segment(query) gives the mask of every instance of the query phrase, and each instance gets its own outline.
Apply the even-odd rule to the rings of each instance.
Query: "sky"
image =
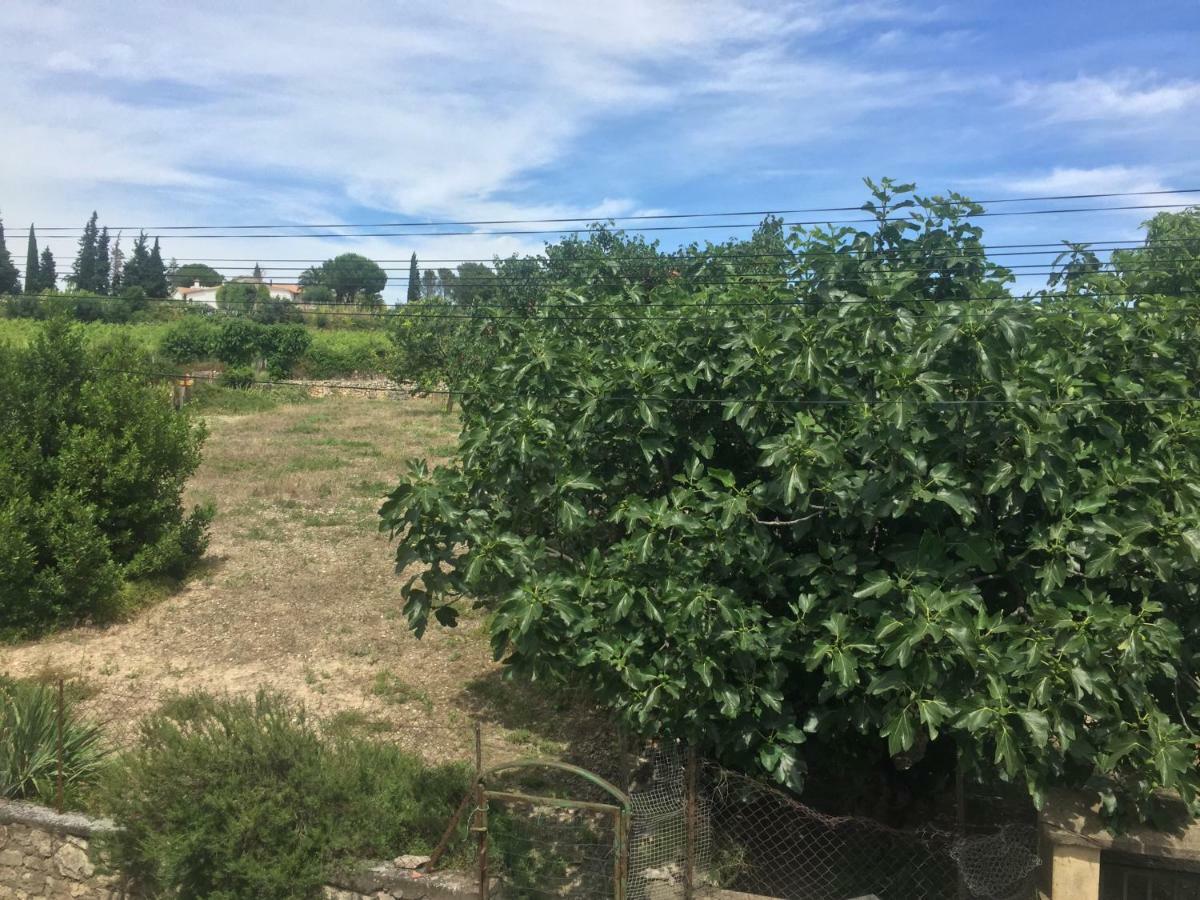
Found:
[[[347,223],[584,217],[854,205],[866,199],[863,175],[916,181],[922,193],[955,190],[979,198],[1200,187],[1200,0],[964,0],[951,4],[897,0],[508,0],[289,2],[65,2],[0,1],[0,214],[18,267],[28,225],[80,227],[94,208],[109,226]],[[487,234],[379,237],[189,238],[163,233],[163,255],[179,259],[260,260],[274,280],[287,280],[298,267],[273,260],[325,258],[349,250],[383,260],[485,258],[540,249],[545,236]],[[1104,213],[997,218],[984,222],[989,243],[1132,238],[1152,209]],[[749,232],[725,228],[657,234],[665,246]],[[67,270],[78,233],[40,234]],[[1165,203],[1187,201],[1177,195],[1110,202]],[[249,262],[216,264],[230,275]]]

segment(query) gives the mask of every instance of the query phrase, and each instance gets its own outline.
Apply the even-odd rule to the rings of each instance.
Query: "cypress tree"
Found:
[[[419,301],[421,297],[421,284],[417,256],[414,250],[411,257],[409,270],[407,294],[407,302],[411,303]]]
[[[163,260],[161,254],[159,240],[156,236],[149,258],[146,276],[142,284],[148,298],[167,298],[169,291],[169,285]]]
[[[56,261],[51,250],[48,246],[42,249],[40,260],[37,292],[48,290],[53,291],[57,289]]]
[[[40,284],[39,257],[34,225],[31,224],[28,235],[24,287],[25,293],[29,294],[38,293]]]
[[[119,296],[123,281],[124,255],[120,246],[121,238],[121,234],[119,231],[112,247],[111,262],[110,291],[113,296]]]
[[[90,292],[95,290],[95,281],[97,256],[98,229],[97,225],[98,215],[94,210],[79,240],[79,248],[72,272],[71,281],[77,290]]]
[[[97,294],[108,295],[110,287],[110,239],[107,227],[103,227],[100,232],[96,247],[96,265],[93,289]]]
[[[260,266],[258,262],[256,262],[252,273],[252,278],[256,281],[262,282],[263,278],[263,274]]]
[[[0,220],[0,294],[18,293],[20,289],[19,273],[12,261],[11,256],[7,248],[5,240],[2,220]]]

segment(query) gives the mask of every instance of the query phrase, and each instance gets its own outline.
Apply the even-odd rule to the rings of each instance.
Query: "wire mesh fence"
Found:
[[[677,742],[661,741],[637,750],[620,746],[585,761],[586,771],[548,758],[509,766],[518,758],[543,755],[500,731],[482,732],[469,721],[445,725],[426,719],[417,728],[376,736],[415,751],[434,732],[461,749],[459,760],[474,759],[484,796],[468,798],[448,834],[457,845],[445,858],[482,867],[480,884],[491,884],[503,898],[608,898],[638,900],[732,896],[833,900],[874,897],[883,900],[1033,900],[1039,864],[1036,827],[1028,805],[1013,804],[1010,797],[979,791],[972,797],[976,820],[967,829],[940,821],[911,829],[891,827],[867,816],[829,814],[772,785],[693,757]],[[182,695],[177,691],[136,688],[93,698],[70,680],[54,679],[54,690],[102,723],[113,748],[136,744],[142,715],[168,706]],[[378,699],[366,694],[348,710],[361,716],[377,711]],[[486,854],[478,853],[480,830],[486,828]],[[337,718],[321,719],[321,728],[331,728]]]
[[[491,872],[503,897],[608,897],[632,900],[668,900],[707,897],[793,898],[797,900],[847,900],[873,897],[882,900],[1033,900],[1038,860],[1036,827],[1025,821],[1000,822],[965,833],[932,825],[910,830],[891,827],[867,817],[824,814],[775,787],[709,762],[691,760],[679,745],[667,743],[636,756],[622,804],[629,810],[623,837],[621,816],[576,806],[596,801],[577,780],[554,778],[522,784],[559,801],[555,804],[488,793],[485,804]]]

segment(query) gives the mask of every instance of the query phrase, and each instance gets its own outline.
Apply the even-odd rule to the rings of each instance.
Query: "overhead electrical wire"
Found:
[[[221,239],[236,238],[240,240],[258,239],[339,238],[493,236],[586,234],[590,229],[521,229],[516,230],[428,231],[343,232],[328,232],[173,234],[172,240],[195,239]],[[959,219],[1108,212],[1138,210],[1186,208],[1195,204],[1183,203],[1179,204],[1154,204],[1088,207],[1078,207],[970,213],[963,213]],[[758,228],[762,222],[640,226],[621,230],[634,233],[721,229]],[[877,223],[881,219],[870,217],[854,219],[830,220],[823,219],[786,221],[779,223],[782,227],[861,224]],[[44,234],[44,240],[76,240],[75,235],[61,234]],[[911,220],[909,216],[896,216],[882,221],[902,222]],[[150,231],[147,236],[162,237]]]
[[[465,220],[428,220],[361,223],[281,223],[210,225],[109,226],[111,230],[131,231],[142,230],[149,231],[291,229],[467,226],[548,223],[663,220],[744,216],[775,216],[830,212],[866,211],[868,207],[864,204],[849,206],[813,207],[733,211],[715,211],[680,213],[650,213],[606,216],[598,213],[584,216]],[[1200,188],[1150,190],[1027,196],[978,200],[946,201],[952,205],[977,205],[982,206],[1011,203],[1039,202],[1145,196],[1155,196],[1200,193]],[[80,226],[42,226],[43,231],[83,231]]]
[[[762,251],[750,253],[723,251],[718,244],[713,246],[710,252],[678,253],[667,251],[657,255],[611,256],[603,258],[618,260],[663,260],[723,258],[762,258],[791,257],[793,253],[785,251]],[[282,262],[319,264],[328,258],[214,257],[189,257],[188,262],[249,262]],[[1059,240],[1050,242],[981,245],[971,249],[986,252],[993,250],[1023,248],[1049,248],[1070,249],[1065,241]],[[1131,247],[1099,248],[1103,250],[1115,249],[1138,249],[1145,245],[1146,238],[1116,239],[1070,242],[1091,247],[1100,244],[1114,244],[1135,245]],[[424,258],[425,262],[463,263],[467,262],[494,263],[498,257],[484,257]],[[1156,245],[1192,244],[1193,240],[1164,238],[1155,241]],[[375,258],[375,262],[411,263],[411,258]],[[957,248],[936,249],[931,248],[920,253],[959,252]],[[591,263],[593,259],[556,260],[557,263]],[[539,255],[515,258],[547,260],[547,256]],[[498,258],[504,261],[514,258],[510,256]]]

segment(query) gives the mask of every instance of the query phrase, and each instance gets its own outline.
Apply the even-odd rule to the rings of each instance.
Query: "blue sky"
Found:
[[[716,0],[510,0],[442,2],[59,3],[7,0],[0,5],[0,212],[18,259],[27,225],[80,225],[94,207],[112,225],[508,218],[845,205],[863,200],[862,175],[894,175],[933,193],[953,188],[978,197],[1200,187],[1200,1],[931,3]],[[379,258],[461,258],[538,249],[540,238],[478,235],[437,238],[163,239],[167,255],[179,258],[321,258],[351,249]],[[1146,213],[1134,212],[989,220],[989,241],[1132,238]],[[60,256],[71,256],[70,237],[49,240]],[[665,244],[692,237],[669,231]]]

